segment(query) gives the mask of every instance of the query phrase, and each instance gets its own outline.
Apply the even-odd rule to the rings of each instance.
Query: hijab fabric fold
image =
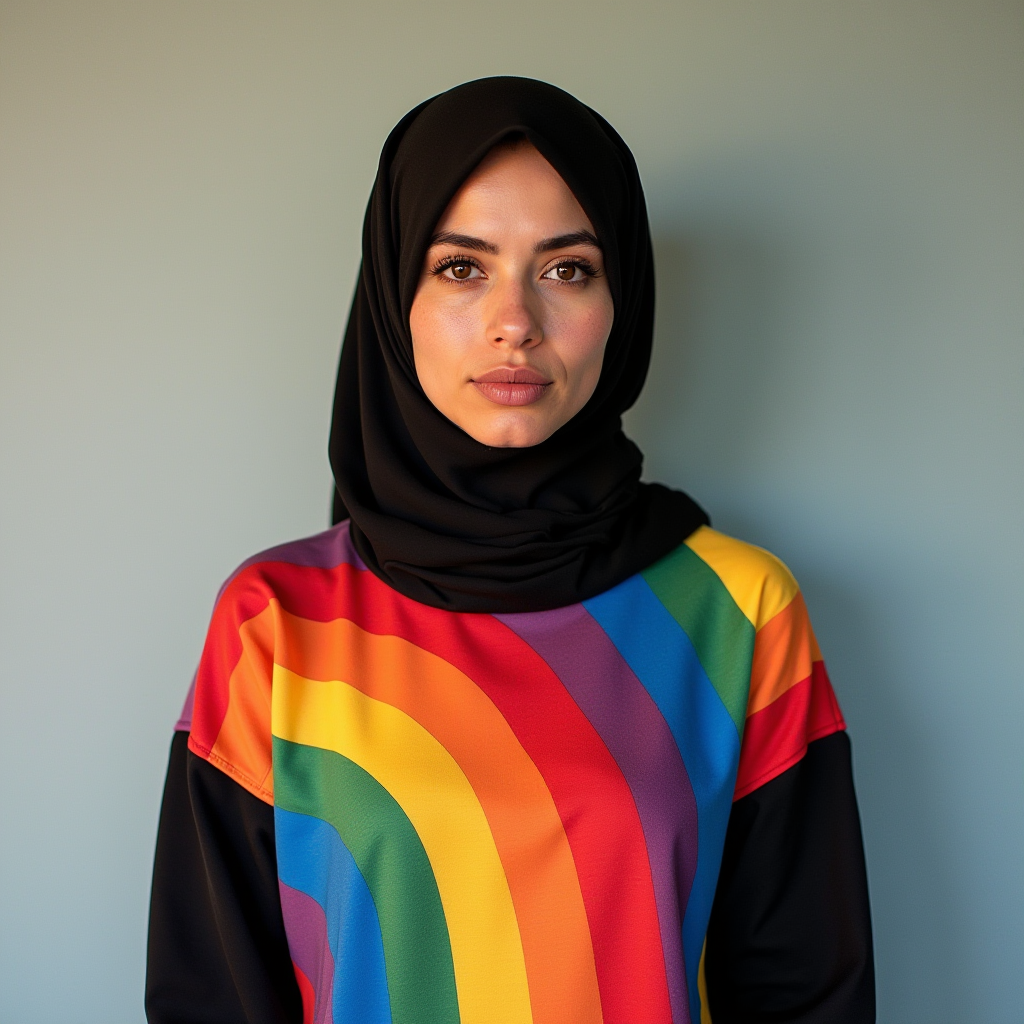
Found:
[[[651,352],[654,310],[654,274],[645,202],[635,162],[624,142],[605,120],[563,90],[531,79],[501,77],[469,82],[425,102],[405,116],[386,141],[364,222],[362,265],[341,353],[329,449],[337,490],[333,521],[350,516],[354,545],[371,570],[394,589],[422,603],[455,611],[488,612],[538,611],[568,605],[599,594],[660,559],[708,519],[686,494],[640,480],[643,454],[622,432],[620,415],[634,403],[644,383]],[[496,448],[479,443],[440,413],[423,393],[415,371],[408,317],[434,227],[456,192],[490,149],[510,135],[525,135],[562,176],[590,219],[602,248],[615,312],[600,379],[593,397],[575,417],[544,442],[530,448]]]

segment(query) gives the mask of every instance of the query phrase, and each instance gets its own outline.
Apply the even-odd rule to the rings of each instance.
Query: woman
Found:
[[[773,556],[711,530],[703,511],[681,492],[639,483],[642,455],[621,431],[620,416],[637,398],[648,367],[653,325],[653,268],[643,193],[630,151],[606,121],[561,90],[528,79],[492,78],[460,86],[413,109],[388,137],[365,220],[362,270],[342,352],[330,448],[337,489],[334,529],[252,558],[223,587],[172,752],[156,854],[146,1004],[151,1022],[510,1022],[642,1024],[707,1021],[866,1022],[874,1019],[873,969],[863,856],[845,730],[795,581]]]

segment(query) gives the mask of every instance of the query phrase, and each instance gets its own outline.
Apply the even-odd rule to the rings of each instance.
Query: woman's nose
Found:
[[[530,291],[519,282],[503,282],[493,287],[491,295],[491,312],[488,325],[488,339],[491,344],[506,346],[513,348],[534,347],[541,342],[543,336],[540,320],[534,308]]]

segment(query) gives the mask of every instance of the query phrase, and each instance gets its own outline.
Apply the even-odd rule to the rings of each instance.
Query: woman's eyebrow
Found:
[[[587,244],[599,249],[601,248],[597,239],[590,231],[581,230],[545,239],[537,243],[534,248],[534,253],[541,253],[557,249],[569,247],[580,244]]]
[[[493,254],[497,254],[499,250],[497,246],[480,238],[451,232],[440,232],[432,237],[430,241],[430,247],[443,244]]]

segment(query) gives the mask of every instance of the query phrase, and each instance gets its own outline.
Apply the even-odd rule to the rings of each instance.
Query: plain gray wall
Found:
[[[381,142],[412,104],[459,81],[497,72],[538,76],[564,86],[608,116],[634,149],[647,188],[659,263],[659,332],[649,387],[627,425],[648,453],[648,475],[691,490],[724,529],[777,551],[801,579],[853,737],[874,907],[881,1020],[890,1024],[1019,1023],[1022,938],[1024,529],[1024,11],[1020,3],[865,2],[495,3],[7,3],[0,4],[0,779],[0,1020],[5,1024],[141,1022],[146,911],[156,819],[170,730],[199,653],[215,588],[237,562],[263,547],[323,528],[331,483],[325,450],[337,349],[357,266],[361,218]]]

